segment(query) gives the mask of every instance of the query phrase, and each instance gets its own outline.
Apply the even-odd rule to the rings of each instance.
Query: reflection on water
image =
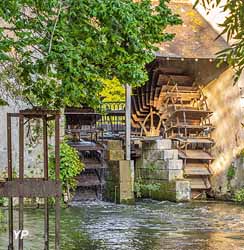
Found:
[[[62,250],[152,250],[218,250],[244,250],[244,206],[240,206],[232,203],[218,203],[212,202],[190,203],[183,203],[179,204],[167,202],[161,202],[143,201],[134,206],[116,205],[108,203],[94,203],[79,205],[66,209],[62,210]],[[44,218],[42,210],[32,210],[26,209],[25,214],[25,229],[29,230],[31,234],[27,239],[25,243],[25,250],[38,250],[42,249],[43,234]],[[0,233],[0,249],[3,250],[7,249],[7,233]],[[54,219],[52,213],[51,218],[51,228],[53,229],[53,223]],[[54,235],[53,230],[51,230],[51,238],[53,241]],[[17,222],[14,227],[17,228]]]

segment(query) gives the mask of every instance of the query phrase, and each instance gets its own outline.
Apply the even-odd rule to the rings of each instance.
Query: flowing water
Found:
[[[73,207],[62,210],[62,250],[168,250],[244,250],[244,206],[228,203],[206,202],[181,203],[179,204],[168,202],[156,202],[148,200],[138,203],[134,206],[117,205],[103,202],[84,204],[83,205],[77,204]],[[30,234],[25,241],[25,250],[43,250],[42,244],[43,238],[43,210],[25,209],[25,229],[29,230]],[[0,250],[7,250],[7,231],[0,233]],[[53,214],[51,214],[51,226],[53,229]],[[53,230],[51,230],[51,241],[54,237]]]

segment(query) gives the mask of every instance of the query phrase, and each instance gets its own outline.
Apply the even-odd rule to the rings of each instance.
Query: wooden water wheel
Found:
[[[144,133],[145,135],[146,136],[158,136],[160,135],[160,131],[162,123],[163,117],[159,112],[160,111],[154,111],[153,112],[152,107],[150,107],[150,111],[146,117],[145,118],[143,122],[140,122],[141,130],[141,137]]]

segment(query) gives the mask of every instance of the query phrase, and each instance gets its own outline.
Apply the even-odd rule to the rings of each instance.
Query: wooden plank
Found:
[[[214,143],[213,139],[207,138],[182,138],[176,137],[172,139],[176,140],[180,142],[187,143],[195,144],[193,143],[199,144],[197,143],[201,144],[199,143],[204,144],[214,144]]]
[[[186,114],[186,118],[189,120],[193,120],[194,119],[198,120],[201,119],[205,119],[211,115],[212,115],[213,112],[208,110],[201,110],[193,109],[189,109],[183,108],[185,109],[180,108],[179,109],[171,113],[169,119],[168,117],[168,121],[170,121],[176,118],[177,116],[179,119],[183,119],[184,115],[184,113]]]
[[[184,169],[184,175],[191,176],[207,176],[211,175],[211,173],[206,164],[197,163],[187,164]]]
[[[191,189],[204,190],[210,189],[211,187],[211,185],[208,178],[193,178],[189,179],[186,179],[190,181]]]
[[[170,75],[160,74],[159,78],[158,79],[157,85],[159,86],[160,85],[167,84],[169,81],[171,84],[175,83],[179,85],[192,86],[193,82],[193,78],[187,75]]]
[[[166,130],[166,132],[172,130],[180,128],[181,129],[182,127],[182,129],[186,128],[190,130],[188,131],[196,130],[196,131],[208,129],[212,131],[215,127],[211,125],[194,125],[186,124],[180,123],[182,124],[173,124],[169,126]]]
[[[179,157],[183,159],[190,159],[207,160],[212,160],[214,159],[209,153],[205,152],[202,150],[187,150],[186,152],[182,150],[179,150]]]

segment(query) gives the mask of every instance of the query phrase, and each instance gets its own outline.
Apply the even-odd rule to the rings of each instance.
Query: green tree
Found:
[[[225,13],[226,11],[226,18],[224,22],[220,24],[223,28],[223,31],[221,35],[226,34],[228,42],[233,39],[235,42],[231,46],[231,47],[219,53],[219,56],[224,59],[227,59],[228,65],[233,66],[236,71],[236,75],[235,80],[238,80],[244,67],[244,0],[229,0],[223,3],[223,0],[197,0],[195,5],[201,3],[208,12],[212,9],[216,7],[220,6]]]
[[[101,97],[105,98],[103,100],[103,101],[108,102],[114,102],[125,101],[125,88],[124,86],[120,84],[119,80],[115,78],[111,79],[113,80],[103,80],[103,88],[101,92],[100,93]]]
[[[48,107],[60,107],[66,105],[78,105],[82,102],[93,106],[98,100],[98,94],[103,86],[101,79],[112,79],[116,77],[121,84],[142,85],[147,79],[147,73],[144,66],[155,58],[156,44],[165,41],[171,40],[175,36],[164,31],[168,25],[176,25],[181,23],[179,17],[173,14],[167,5],[170,0],[160,0],[157,6],[152,6],[150,0],[133,1],[129,0],[14,0],[11,1],[0,1],[0,15],[1,19],[0,40],[0,59],[2,66],[2,71],[1,75],[2,85],[10,86],[33,104]]]

